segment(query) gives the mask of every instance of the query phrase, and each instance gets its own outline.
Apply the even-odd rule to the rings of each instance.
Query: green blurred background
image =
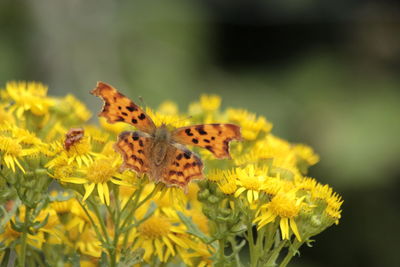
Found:
[[[311,169],[311,175],[323,183],[328,183],[344,197],[343,217],[338,226],[334,226],[318,236],[313,248],[303,247],[301,257],[294,260],[292,266],[399,266],[400,186],[400,143],[398,139],[400,131],[400,5],[394,1],[360,1],[273,0],[213,1],[209,0],[99,1],[86,0],[52,1],[38,0],[32,1],[0,0],[0,87],[10,80],[37,80],[49,85],[51,95],[75,94],[96,113],[101,103],[87,92],[100,80],[110,83],[131,97],[142,96],[148,105],[154,107],[168,98],[184,108],[202,93],[214,93],[223,96],[224,106],[242,107],[266,116],[274,125],[274,133],[292,142],[302,142],[310,145],[321,155],[321,162]]]

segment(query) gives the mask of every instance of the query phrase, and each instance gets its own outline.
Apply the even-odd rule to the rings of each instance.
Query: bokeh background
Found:
[[[313,248],[303,247],[299,258],[294,260],[292,266],[399,266],[400,179],[400,5],[394,1],[342,0],[337,1],[295,0],[257,0],[227,1],[198,0],[110,1],[91,0],[45,1],[0,0],[0,88],[9,80],[37,80],[49,85],[51,95],[62,95],[73,92],[96,113],[101,103],[87,92],[100,80],[110,83],[131,97],[142,96],[148,106],[155,107],[167,98],[174,101],[184,108],[204,92],[223,96],[224,106],[242,107],[266,116],[274,125],[273,133],[291,141],[309,144],[321,155],[321,162],[311,169],[311,175],[323,183],[328,183],[344,197],[343,217],[338,226],[334,226],[317,236]]]

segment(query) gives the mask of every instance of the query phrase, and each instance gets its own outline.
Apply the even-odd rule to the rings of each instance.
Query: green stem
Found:
[[[275,266],[276,259],[278,258],[280,252],[285,245],[286,245],[287,241],[285,240],[281,240],[278,246],[274,248],[274,249],[267,262],[265,265],[266,266]]]
[[[120,225],[120,214],[119,195],[119,191],[117,187],[113,185],[113,190],[115,203],[115,207],[116,207],[113,214],[109,208],[110,217],[111,216],[113,217],[114,227],[113,253],[110,256],[110,261],[112,266],[115,266],[116,262],[116,255],[118,243],[120,232],[119,223]]]
[[[85,206],[80,202],[82,201],[79,201],[79,203],[82,208],[89,219],[90,221],[93,226],[97,236],[101,243],[105,243],[105,242],[102,235],[101,234],[98,228],[93,219],[90,215],[88,211]]]
[[[30,216],[31,208],[27,207],[29,206],[24,206],[26,207],[24,222],[24,226],[23,231],[21,238],[21,248],[19,258],[19,266],[24,267],[25,267],[26,258],[27,240],[27,235],[28,229],[30,222]]]
[[[279,266],[280,267],[286,267],[287,265],[295,254],[296,254],[298,250],[303,243],[298,241],[297,239],[296,239],[291,247],[289,247],[288,253]]]
[[[219,242],[219,262],[221,263],[225,262],[225,242],[226,242],[225,238],[223,238],[218,240]]]
[[[132,208],[130,211],[128,215],[125,219],[121,227],[121,229],[123,229],[129,221],[132,216],[136,210],[138,208],[151,198],[155,193],[157,191],[155,186],[154,188],[143,200],[138,203],[140,197],[140,193],[135,200],[134,205],[133,203]]]
[[[253,235],[253,230],[252,228],[253,226],[251,221],[250,220],[247,224],[247,240],[249,245],[250,261],[250,266],[255,267],[258,265],[258,254],[255,248],[254,240]]]
[[[236,265],[237,267],[241,267],[242,265],[240,261],[240,259],[239,254],[240,250],[236,245],[236,243],[234,237],[230,237],[232,238],[229,238],[229,241],[231,245],[232,249],[232,250],[234,254]]]
[[[88,202],[91,206],[95,213],[97,218],[99,219],[100,225],[101,228],[104,236],[105,236],[107,244],[110,244],[110,238],[107,231],[103,218],[97,206],[89,200]]]

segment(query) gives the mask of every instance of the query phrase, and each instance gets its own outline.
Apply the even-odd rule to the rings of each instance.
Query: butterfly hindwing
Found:
[[[199,146],[207,149],[211,152],[218,158],[230,158],[229,149],[229,142],[233,140],[241,140],[240,127],[236,125],[232,124],[202,124],[200,125],[195,125],[176,129],[172,134],[173,140],[179,143],[190,145]]]
[[[184,146],[179,144],[174,144],[170,146],[172,150],[171,155],[166,167],[163,175],[162,180],[165,184],[170,185],[178,186],[184,188],[186,188],[189,182],[194,179],[203,179],[204,177],[202,172],[203,168],[203,164],[199,157],[194,153],[189,150]]]
[[[145,173],[149,171],[149,158],[148,153],[151,142],[151,138],[147,136],[147,134],[137,131],[125,131],[120,134],[117,141],[114,146],[115,150],[119,152],[123,156],[124,162],[121,168],[124,169],[131,169],[141,174]]]
[[[138,129],[145,132],[150,133],[155,129],[154,123],[150,117],[138,106],[125,96],[117,91],[114,87],[102,82],[98,82],[97,87],[91,91],[92,94],[98,96],[103,99],[104,103],[103,108],[99,116],[105,117],[109,123],[124,122],[130,124],[134,126]]]

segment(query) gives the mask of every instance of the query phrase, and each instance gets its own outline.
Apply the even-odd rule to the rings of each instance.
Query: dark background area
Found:
[[[400,131],[400,5],[395,1],[317,1],[313,0],[195,1],[174,0],[168,1],[36,1],[4,0],[0,2],[0,88],[9,80],[37,80],[49,85],[49,95],[75,94],[96,113],[99,101],[87,93],[100,80],[110,83],[131,97],[143,96],[149,106],[154,107],[168,99],[178,103],[183,110],[202,93],[214,93],[223,96],[223,107],[245,108],[266,116],[274,125],[273,133],[290,141],[309,144],[321,155],[321,162],[310,170],[310,176],[316,177],[321,183],[328,183],[344,198],[343,217],[338,226],[333,226],[315,238],[312,248],[303,247],[299,258],[293,260],[292,266],[400,266],[400,260],[396,254],[400,246],[398,229],[400,218],[399,175],[400,143],[398,139]]]

